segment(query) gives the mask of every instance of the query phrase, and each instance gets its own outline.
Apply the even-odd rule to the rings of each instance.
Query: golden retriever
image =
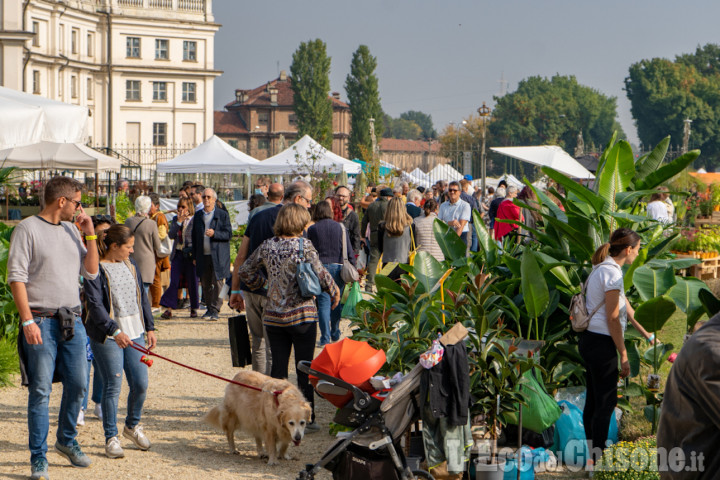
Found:
[[[268,457],[268,466],[277,464],[279,458],[292,459],[287,451],[290,443],[299,445],[304,435],[306,425],[310,423],[311,415],[311,407],[297,387],[286,380],[276,379],[253,371],[243,370],[234,377],[234,381],[263,389],[258,391],[230,383],[226,388],[223,404],[213,408],[203,417],[203,421],[225,431],[231,453],[237,453],[235,446],[234,435],[235,430],[243,431],[255,437],[259,458]],[[272,392],[283,392],[276,397]]]

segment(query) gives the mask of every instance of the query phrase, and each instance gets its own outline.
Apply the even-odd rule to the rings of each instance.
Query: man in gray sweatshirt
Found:
[[[44,190],[44,207],[40,214],[23,220],[12,233],[7,269],[9,281],[22,326],[18,340],[25,365],[28,383],[28,424],[32,479],[48,479],[47,438],[49,427],[49,400],[54,375],[59,377],[64,386],[58,421],[56,451],[70,460],[74,467],[88,467],[91,461],[82,451],[76,439],[76,423],[86,389],[86,334],[80,315],[79,276],[94,280],[98,273],[98,253],[93,224],[89,216],[84,213],[81,203],[81,184],[74,179],[58,176],[50,180]],[[79,228],[71,222],[78,209],[77,223]],[[81,232],[86,237],[87,250],[81,239]]]

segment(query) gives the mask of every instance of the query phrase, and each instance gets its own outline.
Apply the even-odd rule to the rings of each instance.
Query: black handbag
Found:
[[[297,267],[296,276],[296,280],[298,284],[300,293],[303,298],[310,298],[322,294],[322,288],[318,278],[313,269],[311,264],[304,261],[303,238],[299,237],[299,253],[301,260]]]
[[[252,359],[250,342],[246,318],[246,314],[243,314],[228,318],[229,340],[230,340],[232,364],[235,367],[242,368],[252,363]]]

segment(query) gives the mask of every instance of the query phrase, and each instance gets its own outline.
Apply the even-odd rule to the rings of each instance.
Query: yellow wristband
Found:
[[[87,235],[89,236],[85,236],[85,240],[89,241],[93,240],[97,240],[97,235]]]

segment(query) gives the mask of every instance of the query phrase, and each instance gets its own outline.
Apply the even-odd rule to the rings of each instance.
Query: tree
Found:
[[[400,118],[395,119],[388,115],[384,115],[383,119],[384,127],[384,132],[383,137],[387,138],[408,139],[416,139],[420,138],[422,131],[421,127],[413,121]]]
[[[378,86],[378,80],[374,72],[377,66],[377,59],[371,55],[368,46],[360,45],[353,55],[350,73],[346,78],[345,86],[351,115],[351,128],[348,147],[350,158],[361,158],[361,146],[371,149],[372,142],[369,125],[369,118],[376,118],[375,127],[376,137],[381,138],[383,129],[382,114]]]
[[[586,149],[602,148],[611,137],[614,131],[618,131],[620,137],[625,138],[617,119],[617,111],[616,98],[606,96],[596,90],[578,83],[574,76],[555,75],[550,79],[535,76],[522,80],[518,85],[517,90],[502,97],[495,97],[496,104],[493,114],[493,121],[488,126],[498,143],[504,145],[522,145],[555,144],[570,152],[574,151],[577,141],[578,133],[582,131]]]
[[[303,42],[293,54],[293,60],[290,68],[291,74],[291,86],[294,93],[294,109],[297,119],[298,137],[308,134],[326,148],[331,149],[333,140],[332,119],[332,103],[329,97],[330,89],[330,83],[329,76],[331,60],[327,55],[325,43],[320,38],[313,41]]]
[[[627,96],[631,103],[631,111],[637,125],[639,138],[643,144],[649,145],[656,144],[669,133],[677,145],[681,142],[685,119],[692,120],[691,148],[701,148],[703,155],[703,160],[706,165],[717,164],[720,157],[720,127],[717,123],[720,119],[720,46],[710,44],[698,49],[695,54],[686,54],[678,56],[675,61],[660,58],[646,59],[629,66],[629,76],[624,80]]]
[[[420,111],[415,111],[411,110],[403,113],[400,115],[400,119],[414,122],[420,127],[422,132],[421,135],[425,140],[434,139],[437,137],[437,133],[434,128],[431,115],[425,113]]]

